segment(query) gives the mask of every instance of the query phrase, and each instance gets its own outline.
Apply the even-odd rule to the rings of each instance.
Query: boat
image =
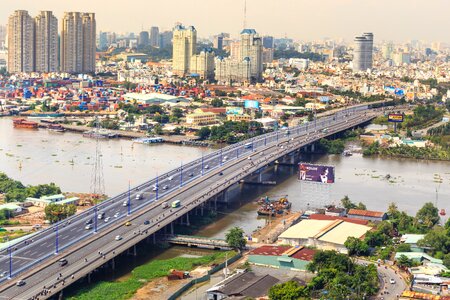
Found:
[[[161,143],[164,142],[164,139],[160,137],[149,137],[147,138],[142,138],[134,139],[133,142],[145,144]]]
[[[30,118],[53,118],[62,117],[65,115],[61,113],[33,113],[28,116]]]
[[[65,128],[60,124],[50,124],[48,125],[48,129],[49,131],[58,132],[64,132],[65,130]]]
[[[23,118],[15,118],[17,119],[13,119],[13,124],[14,128],[21,128],[36,129],[38,128],[38,124],[37,122],[29,121]]]
[[[94,138],[117,138],[118,136],[118,134],[113,132],[106,129],[95,129],[93,130],[87,131],[83,133],[84,138],[85,137]]]
[[[260,206],[257,212],[259,216],[276,216],[276,214],[283,214],[283,213],[291,208],[291,203],[287,200],[286,196],[280,198],[275,200],[271,199],[267,196],[262,198],[257,202],[261,205]]]
[[[346,157],[351,156],[354,154],[349,150],[344,150],[343,152],[343,156],[348,156]]]

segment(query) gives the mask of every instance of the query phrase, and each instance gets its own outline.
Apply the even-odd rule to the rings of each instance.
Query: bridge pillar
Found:
[[[156,244],[156,233],[155,233],[151,236],[153,236],[153,244]]]
[[[214,211],[217,211],[217,195],[214,199]]]
[[[58,296],[58,300],[62,300],[63,298],[63,290],[61,290]]]
[[[200,212],[202,217],[204,214],[204,203],[202,203],[200,207]]]
[[[314,152],[315,150],[315,144],[313,144],[315,143],[311,144],[311,152]]]
[[[91,284],[91,272],[87,274],[87,278],[88,284]]]
[[[133,256],[137,256],[136,244],[135,246],[134,244],[133,249]]]
[[[113,272],[115,269],[115,258],[113,257],[111,261],[111,265]]]
[[[186,215],[186,225],[189,226],[190,226],[189,215],[189,211]]]
[[[174,230],[173,221],[172,223],[171,221],[170,226],[171,235],[174,235]]]

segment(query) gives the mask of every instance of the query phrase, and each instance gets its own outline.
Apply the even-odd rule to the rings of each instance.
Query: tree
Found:
[[[211,132],[211,131],[209,127],[202,127],[196,134],[201,140],[205,140],[206,139],[210,136]]]
[[[240,251],[244,249],[246,245],[246,240],[244,237],[244,232],[242,228],[238,227],[232,227],[226,234],[226,241],[229,246]]]
[[[424,227],[429,229],[431,228],[438,223],[440,219],[439,212],[438,208],[437,208],[430,202],[426,203],[425,203],[423,207],[417,212],[416,217],[416,222]]]
[[[370,254],[369,247],[365,242],[357,238],[353,237],[348,237],[344,244],[344,246],[348,249],[349,255],[358,255],[356,256],[362,255],[364,256]]]
[[[72,204],[63,204],[61,205],[52,203],[46,206],[44,212],[45,210],[45,219],[53,223],[60,221],[66,218],[75,214],[76,212],[76,206]]]
[[[300,286],[298,282],[294,281],[288,281],[281,284],[277,284],[271,287],[269,291],[269,299],[274,300],[296,300],[302,297],[308,297],[309,294],[305,286]]]
[[[163,130],[161,125],[160,124],[156,124],[153,128],[153,132],[158,135],[159,135],[163,134]]]
[[[183,116],[183,111],[179,108],[174,108],[172,111],[172,116],[174,116],[174,117],[179,119],[180,118]]]
[[[407,257],[408,256],[402,255],[398,258],[397,263],[397,264],[399,267],[408,268],[413,266],[413,264],[412,260]]]
[[[450,253],[450,235],[447,230],[440,226],[435,226],[432,230],[427,233],[424,238],[418,241],[419,246],[431,248],[433,254],[439,251],[445,254]]]
[[[411,252],[411,246],[409,244],[405,244],[403,243],[398,245],[396,250],[398,251],[396,252]]]
[[[211,105],[214,107],[222,107],[224,104],[222,100],[218,98],[216,98],[211,101]]]
[[[39,198],[43,196],[53,195],[61,193],[61,189],[53,183],[49,183],[51,184],[43,184],[35,186],[31,186],[27,188],[27,191],[28,197]]]

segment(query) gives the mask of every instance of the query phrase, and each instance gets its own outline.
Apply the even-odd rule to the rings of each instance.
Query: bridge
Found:
[[[6,249],[0,250],[0,299],[46,299],[108,262],[114,263],[114,258],[124,252],[136,249],[136,244],[144,240],[156,243],[158,231],[174,234],[174,222],[181,222],[189,227],[191,217],[201,215],[207,207],[215,204],[218,196],[243,179],[266,167],[271,163],[298,151],[320,139],[366,123],[384,112],[384,108],[370,109],[366,104],[345,109],[304,124],[272,132],[235,144],[223,148],[179,167],[140,185],[136,186],[85,211],[55,224],[23,241],[11,245]],[[179,205],[171,205],[173,201],[179,201]],[[67,264],[61,263],[61,259],[67,260]]]

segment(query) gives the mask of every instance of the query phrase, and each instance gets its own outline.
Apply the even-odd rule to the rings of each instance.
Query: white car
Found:
[[[116,218],[121,214],[118,212],[116,212],[114,215],[115,219]]]
[[[91,228],[93,227],[92,224],[88,224],[85,228],[87,230],[93,229]]]
[[[108,222],[110,219],[110,217],[106,217],[104,221],[104,222]]]
[[[391,284],[395,284],[397,282],[392,278],[391,277],[390,282]]]
[[[169,181],[173,180],[173,176],[171,176],[169,177],[168,178]]]
[[[128,206],[128,201],[124,201],[123,204],[124,207]]]
[[[119,241],[123,238],[119,235],[117,235],[115,238],[116,241]]]
[[[166,184],[164,187],[163,185],[163,190],[167,190],[168,188],[168,186]]]
[[[209,169],[209,165],[205,165],[204,168],[205,169]]]

